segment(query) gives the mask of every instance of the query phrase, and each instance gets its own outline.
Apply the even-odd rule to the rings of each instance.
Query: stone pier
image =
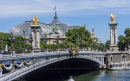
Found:
[[[117,32],[116,31],[117,27],[116,27],[118,23],[114,22],[111,22],[109,23],[110,27],[110,51],[118,51],[117,40]]]

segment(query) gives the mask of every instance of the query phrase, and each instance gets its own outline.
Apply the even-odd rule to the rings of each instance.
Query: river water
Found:
[[[130,81],[130,70],[118,70],[114,71],[106,70],[48,70],[38,69],[38,70],[31,72],[25,75],[20,77],[20,78],[15,79],[14,81],[68,81],[69,77],[69,76],[73,76],[73,79],[76,81]]]

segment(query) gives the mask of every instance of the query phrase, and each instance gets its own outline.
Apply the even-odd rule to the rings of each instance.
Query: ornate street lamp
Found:
[[[32,45],[33,39],[32,38],[32,34],[30,34],[30,39],[29,39],[31,43],[31,51],[32,49]]]
[[[109,43],[107,43],[108,49],[109,51]]]
[[[56,39],[57,47],[57,51],[59,49],[58,45],[59,41],[59,34]]]
[[[119,45],[120,45],[120,52],[121,50],[121,41]]]
[[[129,51],[129,38],[128,40],[128,45],[127,46]]]
[[[2,42],[1,51],[3,51],[3,36],[2,38]]]
[[[46,46],[47,40],[47,34],[45,34],[44,37],[43,41],[45,42],[45,51],[47,51],[47,44]]]
[[[102,51],[104,51],[104,44],[102,44]]]
[[[83,40],[82,42],[82,52],[83,50]]]
[[[11,47],[11,51],[15,51],[13,45],[13,43],[15,39],[13,36],[13,35],[12,31],[10,34],[10,38],[9,39],[12,43]]]
[[[3,51],[3,46],[1,46],[1,51]]]
[[[98,51],[100,51],[100,45],[98,45]]]
[[[87,52],[88,50],[88,41],[87,43]]]
[[[91,52],[92,50],[92,42],[91,44]]]
[[[65,39],[66,48],[67,50],[67,39]]]
[[[95,52],[96,50],[96,43],[95,45]]]
[[[25,29],[23,29],[24,39],[24,52],[25,50],[25,31],[26,33]]]
[[[28,48],[29,48],[27,45],[26,49],[28,52]]]
[[[76,39],[76,44],[78,44],[78,39]]]
[[[78,39],[76,38],[75,42],[78,48]]]
[[[19,47],[19,51],[21,51],[21,47]]]

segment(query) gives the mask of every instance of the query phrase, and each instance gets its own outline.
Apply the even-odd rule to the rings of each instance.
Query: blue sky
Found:
[[[117,28],[117,36],[122,35],[124,35],[124,32],[125,28],[130,28],[130,0],[0,0],[0,32],[7,32],[14,26],[25,21],[27,21],[31,20],[34,16],[38,15],[38,21],[41,22],[45,23],[49,23],[53,20],[55,11],[53,10],[56,5],[56,10],[60,21],[71,26],[78,26],[86,24],[87,25],[87,29],[91,32],[93,27],[95,28],[95,32],[98,38],[104,43],[108,40],[110,39],[110,28],[108,24],[109,22],[110,24],[110,17],[109,13],[116,14],[117,16],[114,20],[118,23]]]

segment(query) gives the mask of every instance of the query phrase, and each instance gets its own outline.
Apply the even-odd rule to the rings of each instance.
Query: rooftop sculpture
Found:
[[[37,22],[37,17],[39,16],[36,16],[32,18],[33,24],[31,25],[38,25]]]
[[[115,22],[115,19],[114,18],[118,16],[114,14],[112,14],[110,13],[111,22]]]

